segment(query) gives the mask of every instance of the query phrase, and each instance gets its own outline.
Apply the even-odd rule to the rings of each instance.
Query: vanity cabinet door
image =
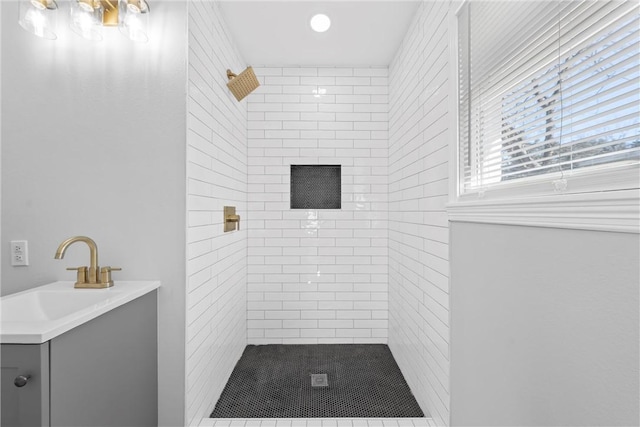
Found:
[[[2,344],[0,348],[1,372],[0,377],[1,387],[0,391],[1,401],[1,427],[26,426],[49,426],[49,343],[43,344]]]
[[[52,427],[153,427],[157,426],[157,300],[156,291],[143,296],[108,312],[55,338],[50,341],[50,423]]]

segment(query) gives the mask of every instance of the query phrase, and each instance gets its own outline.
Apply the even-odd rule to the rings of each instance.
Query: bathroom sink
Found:
[[[2,322],[22,322],[55,320],[85,309],[92,307],[97,304],[106,304],[115,293],[108,294],[96,292],[91,293],[87,292],[74,292],[74,290],[61,290],[59,291],[39,291],[23,293],[12,298],[11,297],[3,298],[1,302],[0,315]]]
[[[103,289],[74,289],[74,282],[57,282],[9,295],[0,298],[0,342],[25,344],[30,343],[43,343],[67,331],[149,292],[159,287],[160,283],[156,281],[118,281],[115,287]]]

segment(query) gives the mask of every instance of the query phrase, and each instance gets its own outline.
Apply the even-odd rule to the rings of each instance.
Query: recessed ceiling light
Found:
[[[327,15],[323,14],[316,14],[310,19],[310,24],[313,30],[317,32],[324,32],[328,30],[331,24],[331,20]]]

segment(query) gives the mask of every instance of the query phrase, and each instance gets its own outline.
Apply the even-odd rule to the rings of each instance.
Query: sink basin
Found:
[[[82,293],[71,290],[61,290],[59,291],[38,291],[22,293],[12,298],[10,296],[2,299],[0,302],[0,318],[3,322],[22,322],[56,320],[78,311],[86,309],[97,304],[106,303],[113,294],[82,292]]]
[[[57,282],[9,295],[0,298],[0,342],[24,344],[31,343],[43,343],[65,332],[109,311],[158,288],[161,284],[156,281],[118,281],[115,287],[104,289],[74,289],[74,282]]]

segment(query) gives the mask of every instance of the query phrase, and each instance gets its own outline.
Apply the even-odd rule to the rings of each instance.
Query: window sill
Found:
[[[488,200],[460,201],[449,204],[447,210],[450,221],[545,227],[631,233],[640,233],[640,189],[572,194],[565,194],[505,200]]]

